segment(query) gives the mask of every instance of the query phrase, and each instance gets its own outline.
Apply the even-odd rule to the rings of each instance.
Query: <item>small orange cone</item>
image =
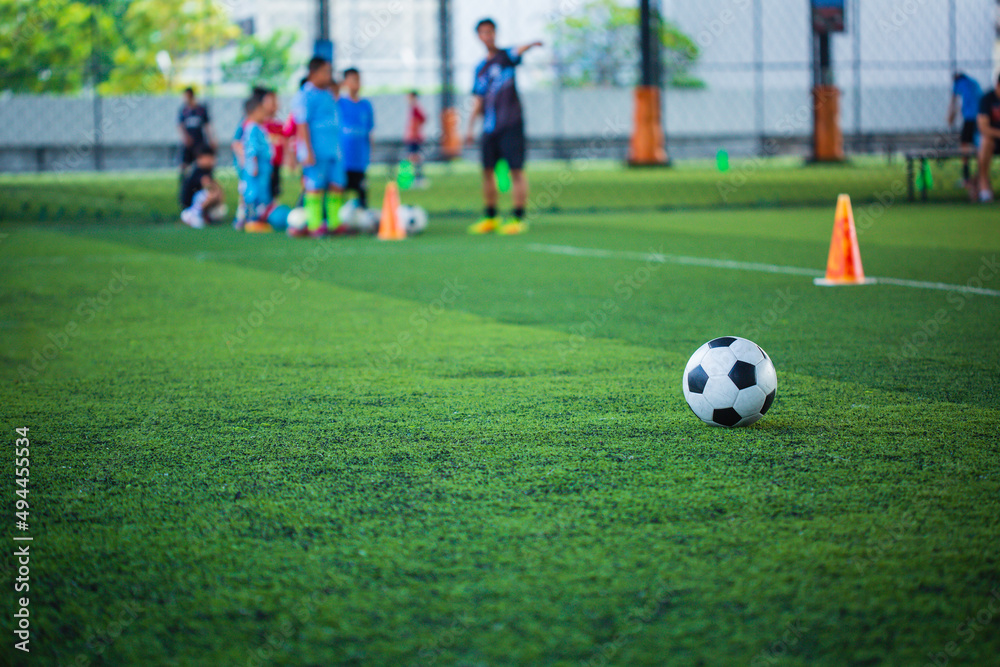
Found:
[[[825,278],[814,278],[815,285],[831,286],[838,285],[857,285],[875,282],[865,278],[860,254],[852,208],[849,195],[841,194],[838,199],[835,222],[828,259]]]
[[[386,188],[378,236],[379,240],[402,240],[406,239],[406,234],[399,223],[398,214],[398,209],[400,205],[400,197],[397,183],[393,181],[389,181]]]

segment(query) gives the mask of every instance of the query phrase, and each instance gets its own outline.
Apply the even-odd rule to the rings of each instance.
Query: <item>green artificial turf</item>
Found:
[[[173,177],[133,177],[147,194],[99,216],[11,220],[0,226],[1,421],[12,446],[19,426],[31,427],[31,662],[11,649],[15,593],[3,594],[5,655],[17,664],[336,665],[853,665],[994,664],[1000,639],[1000,422],[1000,297],[893,285],[819,289],[809,276],[700,266],[683,257],[823,270],[839,190],[855,196],[864,269],[873,276],[1000,289],[1000,231],[995,206],[871,204],[899,176],[892,168],[763,168],[743,185],[741,207],[709,202],[720,175],[700,168],[634,172],[582,170],[522,237],[470,237],[464,232],[476,208],[475,173],[435,173],[433,189],[405,196],[433,210],[427,234],[398,244],[360,237],[305,242],[216,228],[198,232],[166,220]],[[778,398],[767,416],[751,428],[721,431],[699,423],[685,405],[679,382],[686,359],[704,340],[727,334],[750,336],[772,355],[779,377]],[[126,179],[75,178],[92,202],[113,201]],[[10,453],[1,506],[12,526],[16,510]],[[18,178],[0,184],[23,193],[51,186],[45,179]],[[536,194],[562,173],[539,168]]]

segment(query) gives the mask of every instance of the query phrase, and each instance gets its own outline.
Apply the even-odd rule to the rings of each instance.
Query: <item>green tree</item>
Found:
[[[117,39],[114,21],[101,7],[86,0],[0,0],[0,89],[19,93],[74,92],[92,81],[94,71],[102,72],[104,63],[99,46],[95,69],[94,52],[94,34],[100,35],[99,41]]]
[[[171,89],[176,82],[174,75],[187,56],[204,53],[228,44],[239,37],[241,31],[231,20],[224,6],[213,0],[131,0],[123,16],[123,41],[113,54],[113,67],[107,80],[99,89],[104,93],[162,92]],[[168,54],[175,67],[165,75],[159,67],[157,56],[162,52]]]
[[[235,57],[229,62],[222,65],[223,80],[263,86],[279,90],[288,86],[289,80],[295,68],[292,63],[291,52],[299,37],[297,33],[292,31],[277,30],[266,40],[261,40],[251,36],[246,36],[240,39]]]
[[[601,86],[625,87],[635,85],[639,79],[639,9],[635,7],[623,7],[614,0],[588,0],[573,14],[550,22],[547,29],[553,37],[554,51],[559,62],[557,76],[560,84],[568,87]],[[661,18],[660,27],[661,59],[665,84],[677,87],[704,87],[704,82],[690,75],[690,70],[700,55],[696,43],[674,23]]]

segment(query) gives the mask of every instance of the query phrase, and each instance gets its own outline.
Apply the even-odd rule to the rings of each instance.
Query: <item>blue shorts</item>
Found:
[[[270,204],[272,200],[271,191],[271,175],[270,170],[264,170],[255,177],[250,177],[244,173],[244,178],[241,182],[241,191],[245,203],[249,206],[265,205]]]
[[[331,159],[317,159],[316,164],[303,168],[303,185],[307,192],[325,191],[332,187],[343,188],[346,182],[346,174],[343,160]]]

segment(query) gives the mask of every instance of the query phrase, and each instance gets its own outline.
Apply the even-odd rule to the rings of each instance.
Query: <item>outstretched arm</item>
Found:
[[[516,50],[517,55],[521,56],[532,48],[544,46],[542,41],[536,41],[531,43],[520,46]]]

